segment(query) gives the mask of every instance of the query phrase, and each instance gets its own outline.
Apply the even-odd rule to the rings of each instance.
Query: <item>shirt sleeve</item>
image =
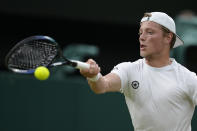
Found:
[[[190,72],[187,77],[186,79],[187,85],[188,90],[189,88],[189,96],[191,99],[193,103],[193,104],[197,105],[197,78],[196,73],[192,72]]]
[[[131,66],[130,67],[131,63],[129,62],[125,62],[121,63],[115,66],[111,72],[112,73],[114,73],[120,77],[121,83],[121,87],[120,92],[123,93],[124,93],[125,88],[128,86],[129,75],[129,71]]]

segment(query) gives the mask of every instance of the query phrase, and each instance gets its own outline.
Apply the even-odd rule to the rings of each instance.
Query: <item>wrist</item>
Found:
[[[102,77],[101,73],[99,73],[95,76],[90,78],[91,77],[87,77],[88,80],[94,82],[98,81],[100,77]]]

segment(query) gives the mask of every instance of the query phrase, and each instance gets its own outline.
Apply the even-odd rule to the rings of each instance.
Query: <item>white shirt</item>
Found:
[[[132,63],[128,62],[121,63],[114,67],[114,68],[111,72],[116,74],[120,77],[121,81],[121,92],[124,93],[126,102],[132,119],[133,126],[135,131],[191,131],[191,121],[197,101],[197,77],[195,73],[191,72],[187,69],[178,63],[173,59],[170,65],[159,68],[152,67],[145,63],[145,59],[140,59]]]

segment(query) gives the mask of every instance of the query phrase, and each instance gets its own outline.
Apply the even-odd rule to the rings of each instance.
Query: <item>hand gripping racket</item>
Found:
[[[6,56],[5,59],[5,64],[8,69],[14,72],[18,73],[29,74],[33,74],[36,68],[40,66],[44,66],[48,68],[53,67],[64,65],[72,66],[73,67],[79,69],[87,69],[91,66],[89,64],[79,61],[74,60],[70,60],[63,56],[62,51],[57,42],[52,38],[48,36],[30,36],[19,42],[12,48]]]

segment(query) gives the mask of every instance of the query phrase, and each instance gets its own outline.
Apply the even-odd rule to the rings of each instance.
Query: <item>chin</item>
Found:
[[[146,57],[147,56],[146,53],[140,52],[140,56],[142,57]]]

